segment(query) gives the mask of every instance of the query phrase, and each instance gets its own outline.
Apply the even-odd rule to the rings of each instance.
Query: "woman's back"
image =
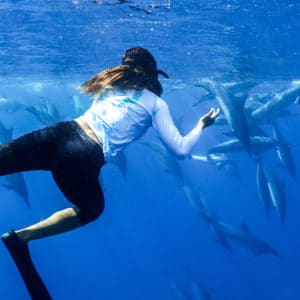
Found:
[[[112,156],[116,155],[118,151],[122,150],[125,146],[135,140],[139,139],[147,130],[152,124],[152,116],[157,104],[158,97],[147,89],[139,90],[128,89],[124,90],[113,88],[106,88],[98,99],[94,100],[91,106],[80,119],[84,120],[96,134],[99,140],[102,142],[104,154],[107,160]]]

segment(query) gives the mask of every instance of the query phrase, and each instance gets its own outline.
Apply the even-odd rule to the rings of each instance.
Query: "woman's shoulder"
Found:
[[[144,99],[147,99],[146,102],[151,103],[151,107],[152,107],[151,111],[154,113],[158,111],[159,110],[168,110],[168,105],[166,101],[164,99],[152,92],[147,89],[143,89]]]
[[[165,102],[162,98],[146,88],[144,89],[143,90],[143,95],[147,97],[151,98],[155,101],[161,102]]]

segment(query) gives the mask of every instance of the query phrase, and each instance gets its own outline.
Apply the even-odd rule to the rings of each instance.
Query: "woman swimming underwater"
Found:
[[[50,170],[57,185],[64,195],[71,203],[72,207],[58,211],[46,219],[23,229],[8,232],[2,235],[2,239],[22,276],[31,297],[35,300],[46,300],[51,298],[32,262],[28,246],[29,241],[46,237],[72,230],[96,220],[104,210],[104,197],[98,179],[102,166],[130,143],[140,138],[150,126],[154,127],[163,143],[177,156],[183,158],[190,154],[194,146],[198,141],[204,128],[212,124],[219,114],[219,110],[212,109],[200,118],[195,127],[185,137],[180,134],[174,124],[166,103],[160,96],[162,92],[162,87],[158,79],[159,74],[168,77],[166,73],[157,69],[156,61],[150,52],[143,48],[132,48],[125,51],[121,65],[109,68],[101,72],[83,84],[81,88],[83,92],[92,94],[93,101],[89,109],[77,119],[65,122],[60,122],[53,125],[24,135],[0,147],[0,175],[7,175],[13,173],[34,170]]]

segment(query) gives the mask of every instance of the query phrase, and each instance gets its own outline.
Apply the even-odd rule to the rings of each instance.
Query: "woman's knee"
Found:
[[[104,201],[99,201],[96,206],[95,204],[91,206],[85,207],[77,208],[77,213],[80,220],[82,226],[98,219],[104,210]]]

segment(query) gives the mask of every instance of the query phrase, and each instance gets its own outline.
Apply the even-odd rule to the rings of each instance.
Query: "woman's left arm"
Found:
[[[161,139],[167,147],[179,157],[184,158],[191,153],[192,149],[199,139],[204,128],[212,124],[218,115],[219,114],[219,110],[212,109],[206,114],[201,117],[194,128],[186,135],[182,136],[174,124],[173,120],[166,102],[159,98],[157,101],[157,106],[154,112],[152,122],[154,127],[157,131]]]

